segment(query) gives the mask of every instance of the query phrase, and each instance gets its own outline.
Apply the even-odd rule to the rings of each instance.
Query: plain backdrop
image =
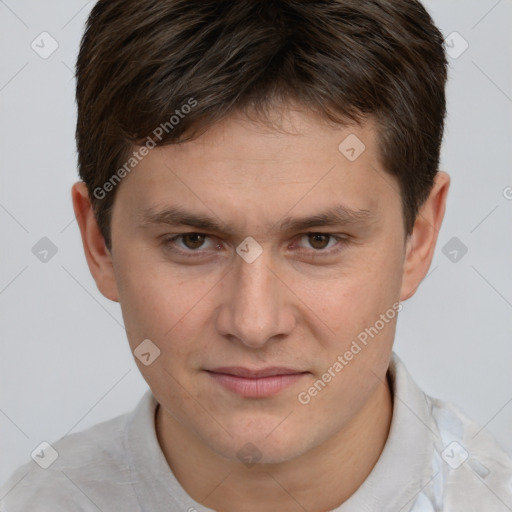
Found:
[[[0,0],[0,146],[1,185],[0,190],[0,314],[1,344],[0,367],[0,484],[20,464],[28,461],[33,450],[42,441],[55,441],[60,437],[132,409],[146,388],[127,345],[119,305],[102,298],[88,272],[71,206],[70,187],[77,178],[74,133],[76,119],[73,70],[84,23],[94,3],[81,0]],[[512,35],[512,0],[431,0],[425,3],[445,36],[451,53],[447,123],[442,155],[442,168],[451,174],[452,182],[447,211],[430,273],[413,299],[405,302],[399,322],[395,349],[425,393],[454,402],[495,436],[504,449],[512,453],[512,132]],[[44,263],[37,249],[48,247],[45,236],[53,243]],[[57,44],[57,48],[47,59],[40,56]]]

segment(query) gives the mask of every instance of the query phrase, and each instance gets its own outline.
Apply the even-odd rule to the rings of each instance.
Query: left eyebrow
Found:
[[[334,226],[357,225],[369,223],[377,218],[375,214],[368,210],[362,209],[352,209],[342,205],[338,205],[323,212],[309,216],[299,218],[295,218],[287,216],[277,223],[279,231],[303,231],[314,227],[327,226]]]

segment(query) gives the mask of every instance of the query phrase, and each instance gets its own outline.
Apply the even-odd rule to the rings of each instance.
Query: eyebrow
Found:
[[[297,217],[285,216],[274,224],[269,226],[269,230],[278,230],[284,232],[299,232],[310,228],[324,226],[351,225],[364,224],[376,219],[376,215],[369,210],[361,209],[350,209],[343,205],[339,205],[309,216]],[[192,212],[180,207],[168,207],[161,210],[150,208],[144,209],[140,214],[141,227],[148,227],[158,225],[165,225],[174,226],[183,225],[190,226],[199,230],[218,232],[233,236],[238,234],[228,225],[223,223],[216,217]]]
[[[276,224],[281,231],[301,231],[309,228],[321,226],[350,225],[363,224],[375,219],[376,215],[368,210],[362,209],[351,209],[339,204],[338,206],[331,208],[313,215],[303,217],[295,218],[287,216],[282,219]]]

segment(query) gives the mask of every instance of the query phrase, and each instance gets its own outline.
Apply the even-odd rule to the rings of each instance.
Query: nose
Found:
[[[263,347],[271,341],[275,341],[284,337],[292,332],[296,322],[293,304],[293,295],[280,278],[278,273],[271,266],[270,256],[266,256],[265,251],[254,262],[248,263],[240,258],[233,264],[237,267],[230,273],[230,280],[217,317],[217,329],[220,334],[237,340],[249,348],[258,349]]]

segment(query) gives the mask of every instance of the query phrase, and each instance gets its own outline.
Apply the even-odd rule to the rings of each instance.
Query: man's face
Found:
[[[382,383],[387,369],[395,331],[396,303],[400,298],[405,242],[399,184],[381,168],[375,130],[371,122],[362,127],[336,128],[307,113],[289,110],[282,121],[285,131],[276,131],[241,116],[228,118],[191,143],[152,149],[118,188],[112,216],[112,254],[119,298],[132,351],[148,338],[161,352],[151,365],[138,365],[160,405],[167,422],[181,425],[217,453],[233,459],[248,442],[256,446],[266,463],[289,460],[321,444],[349,423]]]

